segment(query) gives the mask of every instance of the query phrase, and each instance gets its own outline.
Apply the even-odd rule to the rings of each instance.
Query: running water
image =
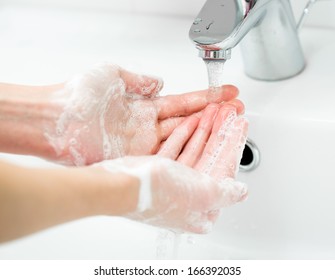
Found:
[[[224,83],[223,75],[224,65],[226,60],[204,60],[207,67],[208,77],[209,84],[209,88],[211,92],[215,92],[217,88],[223,85]]]
[[[157,240],[156,259],[160,260],[167,259],[178,259],[178,256],[181,239],[181,234],[171,231],[163,229],[159,231],[157,238]]]
[[[181,247],[186,245],[191,246],[196,244],[195,236],[192,234],[174,232],[170,230],[161,229],[158,233],[156,241],[157,246],[156,249],[156,259],[161,260],[172,260],[179,259],[182,252],[180,251]]]
[[[164,259],[178,259],[179,251],[180,246],[182,241],[182,235],[168,230],[162,230],[158,232],[157,241],[156,258],[161,260]],[[215,94],[218,87],[222,86],[224,84],[223,73],[225,60],[205,60],[207,68],[209,85],[209,89],[210,93]],[[186,238],[188,244],[195,244],[195,238],[191,235],[187,235]]]

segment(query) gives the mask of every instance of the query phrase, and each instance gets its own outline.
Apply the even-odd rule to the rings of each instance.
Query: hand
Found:
[[[185,117],[202,110],[210,102],[218,103],[228,101],[237,108],[238,112],[243,112],[243,104],[239,101],[234,99],[238,93],[237,89],[233,86],[226,86],[219,88],[215,94],[211,94],[206,90],[181,95],[160,97],[157,96],[163,85],[162,81],[156,78],[134,74],[113,65],[105,64],[77,77],[65,84],[64,88],[55,94],[55,102],[63,103],[63,109],[54,127],[46,129],[45,135],[56,152],[59,161],[67,164],[84,165],[108,159],[112,159],[129,155],[151,155],[156,153],[162,142],[166,140],[175,128],[182,123]]]
[[[246,141],[248,123],[246,119],[238,115],[236,108],[227,103],[222,105],[216,104],[209,104],[204,111],[200,120],[197,119],[193,116],[188,117],[183,123],[176,128],[168,139],[162,146],[158,154],[165,157],[176,160],[201,172],[219,181],[229,178],[235,179],[239,164]]]
[[[229,206],[246,198],[247,194],[247,189],[245,185],[233,180],[236,172],[246,138],[247,128],[247,121],[242,118],[237,118],[236,109],[228,105],[221,106],[210,104],[203,113],[200,120],[195,116],[188,117],[171,135],[158,152],[160,156],[138,157],[126,157],[111,161],[104,161],[98,165],[111,172],[121,172],[133,175],[140,180],[140,187],[137,210],[126,217],[150,224],[177,230],[199,233],[205,233],[210,231],[220,212],[220,208]],[[169,157],[177,161],[172,160],[161,156]]]

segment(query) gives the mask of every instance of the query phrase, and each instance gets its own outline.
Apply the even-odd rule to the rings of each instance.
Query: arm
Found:
[[[108,174],[101,169],[89,167],[81,168],[39,169],[26,168],[0,162],[0,242],[8,241],[52,226],[88,216],[99,215],[125,215],[133,211],[137,205],[139,181],[131,176],[119,173],[114,173]]]
[[[130,155],[150,155],[155,154],[160,146],[185,117],[202,110],[211,102],[219,103],[225,101],[229,101],[242,113],[244,104],[234,99],[239,91],[233,86],[223,86],[216,91],[214,96],[210,96],[207,90],[198,91],[179,95],[157,96],[162,87],[162,81],[156,78],[135,74],[114,65],[105,64],[75,77],[65,84],[38,87],[0,84],[0,152],[5,152],[34,155],[71,165],[87,165],[104,160]]]
[[[49,99],[54,92],[60,89],[63,85],[43,86],[28,86],[4,84],[0,84],[0,152],[34,155],[52,159],[56,157],[55,151],[44,135],[45,127],[53,127],[62,109],[60,105],[50,103]]]
[[[187,118],[171,135],[157,154],[161,156],[127,157],[103,162],[96,166],[77,168],[47,169],[31,169],[0,163],[0,242],[15,238],[58,224],[88,216],[99,215],[119,215],[150,224],[173,229],[201,233],[208,233],[218,216],[220,208],[229,206],[244,199],[247,195],[246,185],[233,181],[246,138],[247,122],[242,118],[237,118],[236,109],[225,105],[221,106],[212,104],[207,107],[200,119],[195,115]]]

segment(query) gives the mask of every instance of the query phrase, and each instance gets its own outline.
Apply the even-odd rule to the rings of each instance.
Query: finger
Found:
[[[203,153],[198,161],[195,165],[195,169],[205,174],[210,174],[217,163],[216,162],[218,159],[218,155],[221,154],[222,146],[226,131],[231,124],[236,118],[236,108],[232,106],[224,104],[220,109],[216,117],[214,122],[212,131]]]
[[[206,234],[210,233],[213,229],[214,225],[218,218],[220,213],[220,210],[212,210],[212,211],[201,213],[197,213],[197,219],[195,219],[195,213],[193,213],[193,223],[186,224],[186,226],[185,231],[200,234]]]
[[[185,117],[174,117],[176,118],[172,118],[166,119],[160,122],[158,126],[159,136],[160,134],[160,139],[164,141],[165,140],[169,137],[176,127],[178,127],[185,119]]]
[[[176,118],[171,118],[160,121],[159,126],[158,124],[158,129],[161,141],[163,141],[167,139],[170,136],[174,129],[184,121],[186,117],[174,117]],[[201,111],[199,112],[192,114],[199,119],[202,117],[203,111]]]
[[[190,138],[197,126],[199,122],[199,118],[196,118],[198,117],[192,115],[186,118],[183,123],[178,126],[164,143],[161,147],[161,148],[157,154],[160,156],[166,157],[174,160],[179,156],[180,152],[189,138]]]
[[[214,210],[212,210],[207,213],[207,218],[208,220],[213,222],[214,224],[218,218],[220,214],[220,210],[218,209]]]
[[[235,178],[238,170],[239,165],[242,155],[246,140],[247,131],[248,127],[248,122],[243,118],[237,118],[228,129],[225,134],[225,137],[217,156],[216,163],[213,167],[209,175],[217,180],[221,180],[225,178]]]
[[[209,150],[204,153],[202,162],[197,167],[202,169],[202,171],[218,181],[228,178],[235,178],[242,155],[243,149],[245,145],[248,126],[248,122],[243,118],[238,118],[233,120],[230,125],[228,122],[223,124],[222,128],[216,136],[211,138],[208,144]]]
[[[217,87],[212,87],[208,90],[207,99],[209,103],[220,103],[224,101],[229,101],[236,98],[238,96],[239,92],[238,88],[233,85],[223,85],[225,86]],[[225,91],[223,92],[222,93],[223,87]]]
[[[188,166],[193,167],[201,155],[203,151],[212,129],[215,118],[220,106],[219,104],[211,104],[206,107],[201,118],[198,126],[191,138],[187,143],[182,153],[178,158],[178,162]]]
[[[171,117],[182,116],[186,116],[203,109],[210,103],[220,103],[224,101],[228,101],[233,99],[237,97],[238,91],[236,87],[230,85],[226,85],[219,88],[217,88],[215,94],[209,90],[205,90],[182,94],[183,95],[175,95],[165,96],[154,100],[158,113],[159,119],[163,119]]]
[[[213,230],[214,222],[210,221],[207,217],[207,214],[202,214],[203,217],[199,218],[198,220],[194,220],[193,223],[187,224],[186,225],[185,230],[188,232],[199,234],[207,234],[211,232]]]
[[[219,197],[218,204],[217,206],[221,208],[223,207],[227,207],[243,201],[247,199],[248,193],[248,189],[246,184],[236,181],[230,178],[229,178],[220,182],[220,193]]]
[[[159,78],[143,75],[138,74],[127,71],[123,69],[120,69],[120,77],[122,78],[126,85],[126,92],[129,93],[133,93],[138,94],[142,96],[149,97],[153,97],[157,95],[161,90],[163,87],[163,80]]]
[[[244,114],[245,110],[245,109],[244,105],[242,101],[238,99],[233,99],[231,100],[226,102],[225,104],[228,104],[235,107],[238,115]]]

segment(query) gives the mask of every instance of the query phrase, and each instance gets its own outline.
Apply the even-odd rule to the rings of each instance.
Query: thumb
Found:
[[[124,82],[126,86],[126,92],[128,93],[137,94],[145,97],[149,97],[149,98],[157,96],[163,87],[163,81],[161,78],[150,76],[137,74],[127,71],[123,69],[120,69],[120,76]]]

